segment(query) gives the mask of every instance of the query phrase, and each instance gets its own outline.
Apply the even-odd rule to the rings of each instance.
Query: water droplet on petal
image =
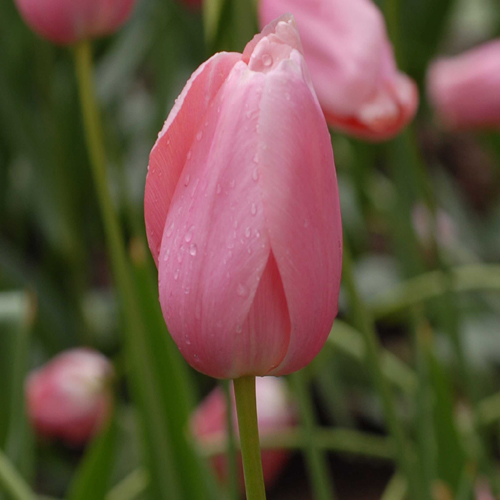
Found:
[[[174,280],[177,280],[179,278],[180,270],[181,269],[177,268],[174,273]]]
[[[167,249],[164,255],[164,258],[163,259],[165,262],[169,260],[170,254],[170,249]]]
[[[191,175],[187,174],[184,181],[184,185],[187,187],[189,185],[190,181],[190,176]]]
[[[268,54],[263,54],[262,57],[262,62],[265,67],[268,67],[272,65],[273,61],[272,57]]]
[[[197,141],[201,141],[201,140],[203,136],[203,131],[199,131],[196,136]]]
[[[186,288],[185,286],[184,292],[186,295],[190,293],[190,288],[188,285]]]
[[[259,169],[255,168],[252,174],[252,179],[255,181],[257,181],[259,176],[258,170]]]
[[[187,155],[187,159],[189,160],[192,156],[192,151],[190,150]]]
[[[239,283],[237,287],[237,295],[241,297],[245,297],[248,293],[248,291],[244,284]]]
[[[257,213],[257,208],[255,203],[252,203],[251,208],[251,213],[254,217]]]
[[[189,243],[192,239],[193,238],[194,226],[191,226],[188,230],[186,234],[185,233],[185,238],[184,238],[187,243]]]
[[[307,228],[309,225],[309,220],[307,219],[305,219],[303,223],[304,228]]]
[[[167,228],[166,233],[165,233],[167,237],[170,237],[172,235],[174,228],[174,223],[172,222],[170,226]]]
[[[197,245],[195,244],[191,244],[189,251],[190,255],[194,257],[197,253]]]
[[[243,329],[244,328],[240,325],[238,325],[236,329],[236,333],[241,333]]]
[[[251,229],[250,227],[246,227],[246,228],[244,233],[247,238],[250,238],[251,234]]]

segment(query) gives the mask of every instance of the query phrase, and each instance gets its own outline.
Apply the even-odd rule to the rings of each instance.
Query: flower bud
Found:
[[[392,47],[388,39],[383,16],[372,0],[262,0],[259,5],[259,15],[262,26],[285,12],[291,12],[296,19],[303,45],[305,57],[318,98],[328,122],[331,126],[352,135],[373,140],[384,140],[393,137],[414,117],[418,103],[418,92],[415,84],[409,77],[397,70]]]
[[[72,44],[81,40],[94,38],[114,33],[126,22],[131,13],[135,0],[14,0],[25,22],[40,36],[58,44]]]
[[[89,349],[80,348],[67,351],[59,355],[42,367],[30,373],[25,384],[28,414],[37,433],[42,436],[60,439],[73,446],[81,446],[99,430],[106,421],[112,406],[112,395],[110,389],[110,381],[113,375],[113,369],[108,359],[99,353]]]
[[[439,59],[431,64],[428,73],[427,83],[429,98],[440,120],[449,129],[471,129],[486,128],[500,129],[500,38],[455,57]]]
[[[217,378],[235,378],[247,375],[282,375],[296,371],[308,364],[324,345],[337,312],[342,259],[342,235],[338,189],[329,132],[312,86],[302,53],[300,40],[293,18],[284,16],[269,25],[247,45],[244,53],[220,53],[211,58],[194,73],[177,100],[151,153],[145,193],[145,217],[149,246],[158,266],[160,302],[169,331],[186,360],[197,370]]]
[[[285,381],[279,378],[272,377],[256,378],[257,417],[258,421],[259,433],[261,440],[274,433],[292,428],[297,423],[296,407],[292,404]],[[192,416],[191,425],[194,436],[201,445],[227,439],[227,408],[226,401],[223,391],[219,388],[215,388],[200,405]],[[290,452],[285,450],[263,450],[262,455],[263,472],[266,486],[270,488],[286,464],[290,456]],[[218,456],[213,459],[213,465],[221,481],[227,481],[228,475],[227,461],[225,456]],[[234,430],[238,433],[238,425],[233,391],[231,391],[233,404]],[[243,478],[240,457],[240,475],[241,485],[243,485]]]

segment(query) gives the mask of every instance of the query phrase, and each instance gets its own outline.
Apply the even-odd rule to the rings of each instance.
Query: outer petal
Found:
[[[259,155],[262,175],[259,181],[262,188],[265,217],[272,249],[282,279],[291,321],[291,335],[286,357],[270,374],[281,375],[297,370],[309,363],[324,345],[337,311],[338,294],[341,274],[342,234],[339,201],[331,142],[322,112],[314,94],[307,83],[308,78],[303,57],[297,52],[293,52],[288,61],[283,61],[276,70],[268,74],[262,98],[259,125]]]
[[[198,68],[184,88],[166,122],[151,153],[145,191],[145,219],[148,242],[151,251],[157,265],[161,241],[170,204],[180,176],[187,160],[187,156],[197,134],[203,127],[209,107],[232,68],[241,58],[241,54],[233,53],[221,53],[215,55]]]
[[[260,103],[266,75],[252,71],[242,62],[235,65],[224,85],[210,105],[202,129],[198,132],[191,150],[186,152],[187,162],[183,170],[168,213],[159,261],[160,300],[170,332],[187,361],[198,370],[215,377],[231,378],[251,374],[265,374],[283,359],[288,343],[290,330],[285,298],[270,248],[265,223],[260,184],[257,153],[260,137],[257,129],[260,113]],[[259,305],[258,312],[253,312],[257,301]]]

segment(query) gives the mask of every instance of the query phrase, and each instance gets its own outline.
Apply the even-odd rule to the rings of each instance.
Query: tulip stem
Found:
[[[234,380],[234,386],[240,437],[243,466],[247,500],[265,500],[266,496],[264,482],[259,438],[257,418],[256,396],[255,377],[251,376],[238,378]]]

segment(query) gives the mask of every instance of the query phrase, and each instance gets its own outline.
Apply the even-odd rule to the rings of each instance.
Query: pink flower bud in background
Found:
[[[259,434],[262,439],[278,431],[283,431],[294,426],[297,420],[295,407],[291,402],[286,383],[283,379],[272,377],[256,378],[256,392]],[[226,401],[223,391],[219,388],[215,388],[200,405],[192,416],[191,425],[194,436],[200,444],[207,444],[227,439],[227,410]],[[262,455],[263,470],[266,487],[270,487],[285,467],[291,452],[283,450],[263,450]],[[221,481],[227,481],[227,463],[225,455],[213,458],[213,465]],[[234,428],[236,433],[238,428],[234,396],[232,392],[233,404]],[[242,473],[239,479],[243,480]]]
[[[429,98],[439,118],[446,127],[453,129],[500,128],[500,38],[469,51],[453,58],[440,59],[431,64],[428,73],[427,83]]]
[[[283,13],[290,12],[296,19],[303,45],[306,62],[310,71],[313,84],[327,120],[331,126],[352,135],[373,140],[384,140],[396,135],[414,117],[418,104],[418,92],[415,84],[409,77],[397,70],[392,47],[388,39],[382,14],[372,0],[260,0],[259,15],[262,26]]]
[[[182,354],[195,369],[217,378],[235,378],[246,375],[282,375],[298,370],[308,364],[324,345],[337,312],[341,270],[342,234],[338,191],[330,136],[307,71],[294,18],[284,16],[269,25],[247,45],[244,53],[219,53],[208,60],[194,73],[177,100],[151,153],[145,193],[145,218],[149,245],[158,267],[160,301],[167,326]]]
[[[39,369],[35,370],[28,376],[25,388],[28,414],[37,433],[42,436],[60,439],[71,445],[78,446],[82,445],[97,432],[106,421],[112,406],[112,396],[110,388],[110,380],[113,375],[113,368],[108,359],[99,353],[89,349],[80,348],[64,352]]]
[[[126,22],[131,13],[135,0],[14,0],[25,22],[40,36],[58,44],[71,44],[81,40],[112,34]]]

